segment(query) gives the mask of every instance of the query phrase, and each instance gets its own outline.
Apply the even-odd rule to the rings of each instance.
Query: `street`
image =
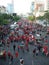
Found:
[[[49,57],[44,55],[40,52],[39,52],[37,56],[34,56],[33,53],[34,45],[30,44],[28,44],[29,50],[30,51],[26,51],[24,48],[24,52],[20,49],[18,53],[19,53],[18,60],[15,56],[16,51],[18,51],[18,47],[17,49],[18,45],[19,45],[23,42],[17,41],[19,42],[14,42],[14,41],[10,43],[8,48],[6,43],[5,47],[3,44],[4,51],[5,50],[6,50],[6,54],[9,50],[11,52],[13,56],[13,60],[11,64],[12,65],[20,65],[20,58],[22,57],[24,60],[24,65],[49,65]],[[10,65],[9,62],[10,62],[10,58],[9,60],[7,55],[6,58],[6,60],[4,60],[0,58],[0,65]],[[48,43],[47,42],[48,49],[49,51],[49,34],[47,37]],[[14,43],[16,47],[15,51],[14,52],[13,47]],[[45,34],[44,32],[43,37]],[[39,31],[38,31],[39,33],[41,32]],[[36,35],[34,34],[33,34],[34,36]],[[5,40],[7,38],[6,36]],[[44,42],[41,43],[44,44]],[[37,31],[36,30],[36,32],[37,32]],[[46,39],[46,38],[45,37],[45,39]],[[25,43],[24,42],[24,44],[25,44]]]

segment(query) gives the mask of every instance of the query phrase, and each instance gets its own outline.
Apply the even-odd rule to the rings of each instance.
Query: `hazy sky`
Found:
[[[20,14],[20,13],[27,14],[25,13],[30,12],[30,10],[31,2],[34,0],[14,0],[14,11]],[[9,2],[10,4],[12,0],[0,0],[0,5],[5,5],[6,7]]]

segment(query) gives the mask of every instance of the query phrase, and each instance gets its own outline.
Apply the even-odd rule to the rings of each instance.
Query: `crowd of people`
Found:
[[[43,25],[35,24],[35,23],[28,23],[28,22],[18,22],[17,24],[19,25],[19,27],[17,27],[12,30],[10,29],[10,27],[6,26],[5,27],[4,26],[2,27],[2,26],[0,26],[0,43],[2,43],[2,44],[4,47],[8,47],[9,48],[10,47],[10,43],[12,45],[12,43],[16,43],[16,44],[13,44],[13,49],[15,53],[15,56],[18,59],[19,55],[19,51],[22,50],[23,53],[25,53],[25,51],[29,52],[29,45],[31,45],[34,46],[34,49],[32,50],[32,52],[34,56],[38,56],[39,52],[40,52],[46,56],[48,56],[49,53],[49,51],[48,51],[48,45],[47,44],[48,44],[48,39],[47,38],[48,37],[48,34],[46,33],[46,35],[44,37],[42,35],[40,32],[49,32],[47,31],[47,28],[42,26]],[[7,57],[8,56],[8,58],[13,62],[14,55],[12,55],[11,51],[9,49],[7,53],[5,48],[4,54],[3,53],[4,57]],[[36,34],[39,34],[41,38],[41,41],[43,42],[43,44],[40,43],[40,42],[37,42],[36,37],[35,36]],[[24,64],[24,60],[22,61],[22,58],[20,58],[21,60],[20,60],[20,63],[21,63],[21,61],[22,61],[22,64]],[[16,50],[16,44],[18,44],[17,46],[17,50]],[[20,43],[19,45],[18,43]],[[12,63],[10,62],[10,64]],[[39,32],[39,31],[41,31]]]

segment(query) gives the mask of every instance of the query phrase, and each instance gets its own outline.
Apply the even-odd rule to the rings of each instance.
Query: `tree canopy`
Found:
[[[44,15],[44,19],[48,22],[49,22],[49,12],[47,11]]]
[[[36,18],[39,20],[43,20],[44,18],[44,16],[40,16]]]
[[[16,21],[16,22],[21,18],[17,15],[15,16],[8,14],[4,13],[6,14],[1,14],[0,12],[0,25],[2,25],[10,23],[9,20],[12,21]]]
[[[36,20],[35,19],[35,16],[28,16],[28,19],[32,21]]]

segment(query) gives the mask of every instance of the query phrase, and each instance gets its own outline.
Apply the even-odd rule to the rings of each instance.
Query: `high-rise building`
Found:
[[[49,0],[37,0],[33,1],[37,4],[40,4],[38,5],[42,4],[40,7],[45,11],[45,10],[49,10]],[[41,7],[41,6],[42,6],[43,7]]]
[[[39,16],[44,14],[44,11],[49,10],[49,0],[34,0],[33,2],[35,3],[32,5],[32,9],[34,9],[34,12],[32,11],[34,14],[36,11],[36,15]]]
[[[0,13],[7,13],[6,7],[4,6],[0,6]]]
[[[14,0],[11,0],[11,3],[7,4],[7,8],[8,14],[10,14],[14,13]]]
[[[49,10],[49,0],[47,0],[47,10]]]
[[[11,2],[13,10],[12,10],[14,14],[14,0],[11,1],[13,2]]]
[[[12,4],[8,4],[7,7],[8,14],[12,14],[13,12],[13,5]]]
[[[34,11],[35,9],[35,2],[32,2],[31,5],[30,9],[31,7],[31,11]]]

